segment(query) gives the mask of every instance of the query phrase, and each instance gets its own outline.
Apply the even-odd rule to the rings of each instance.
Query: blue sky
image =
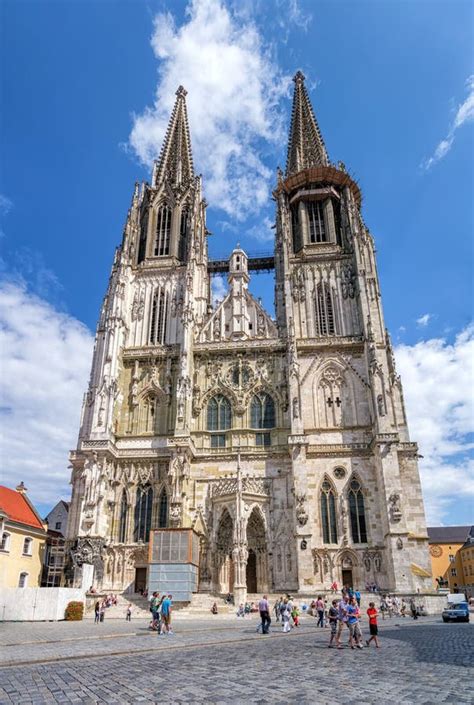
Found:
[[[59,494],[67,492],[67,444],[74,445],[82,392],[87,382],[88,348],[107,281],[114,248],[118,244],[135,180],[150,179],[149,156],[158,151],[163,123],[180,82],[187,88],[196,171],[205,173],[211,254],[227,253],[237,241],[250,251],[271,250],[273,203],[269,197],[277,164],[284,167],[291,100],[291,75],[302,68],[331,160],[343,160],[362,187],[364,217],[375,238],[386,322],[398,346],[413,437],[424,442],[422,453],[430,459],[424,470],[425,491],[436,473],[436,493],[431,489],[429,518],[447,523],[473,521],[473,494],[461,488],[473,482],[472,465],[467,464],[472,442],[472,398],[466,390],[472,346],[472,323],[473,143],[473,68],[472,45],[473,7],[471,2],[357,2],[268,1],[219,4],[218,0],[197,0],[193,3],[109,0],[60,2],[3,0],[2,7],[1,225],[2,275],[10,308],[34,312],[39,335],[59,335],[58,356],[65,354],[78,371],[73,386],[67,370],[54,381],[43,381],[34,361],[15,349],[24,341],[19,322],[6,312],[2,327],[10,333],[6,350],[28,368],[24,378],[51,387],[69,386],[70,392],[60,403],[69,407],[55,455],[41,450],[41,430],[34,416],[53,404],[45,394],[33,403],[34,392],[3,389],[2,416],[17,429],[23,415],[29,416],[37,449],[26,463],[23,457],[32,451],[7,442],[3,449],[9,483],[18,471],[33,473],[32,483],[43,507],[54,499],[50,478],[56,478]],[[273,299],[272,278],[261,274],[251,284],[271,311]],[[440,365],[450,371],[427,392],[426,387]],[[259,206],[252,209],[248,193],[254,183],[258,185]],[[241,153],[225,161],[228,144],[242,145]],[[37,319],[47,310],[51,330]],[[45,453],[44,465],[34,465],[39,452]],[[231,101],[225,96],[228,85],[234,90]]]

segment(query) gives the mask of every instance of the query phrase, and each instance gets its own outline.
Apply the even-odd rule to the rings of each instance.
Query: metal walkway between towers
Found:
[[[274,256],[272,252],[255,252],[247,255],[248,259],[248,271],[272,271],[275,267]],[[225,273],[229,271],[229,258],[220,257],[208,261],[208,271],[210,274]]]

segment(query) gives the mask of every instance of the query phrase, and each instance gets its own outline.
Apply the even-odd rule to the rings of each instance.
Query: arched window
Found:
[[[232,422],[232,416],[231,405],[229,401],[225,396],[218,394],[209,400],[207,408],[207,430],[214,432],[221,432],[231,428]],[[211,438],[211,447],[225,447],[226,433],[212,433]]]
[[[128,504],[126,494],[123,490],[120,506],[119,525],[119,543],[126,543],[127,535],[127,528],[128,508]]]
[[[322,201],[309,201],[306,205],[308,217],[310,242],[315,243],[326,242],[326,230],[324,216],[324,205]]]
[[[140,222],[140,236],[137,261],[139,263],[143,261],[146,256],[146,248],[148,228],[149,216],[149,210],[147,206],[142,215]]]
[[[319,284],[316,291],[316,298],[315,302],[316,314],[316,331],[318,336],[335,335],[335,323],[333,302],[331,289],[330,287]]]
[[[273,398],[268,393],[261,393],[253,396],[250,407],[250,420],[251,428],[256,429],[270,429],[275,427],[275,406]],[[263,445],[266,446],[271,444],[271,436],[268,431],[256,434],[256,445],[259,446]]]
[[[181,261],[184,261],[186,257],[186,253],[188,236],[189,216],[188,208],[184,208],[181,212],[180,227],[180,235],[178,252],[178,256]]]
[[[137,489],[134,516],[134,540],[135,542],[139,541],[148,542],[151,528],[152,513],[153,493],[152,487],[148,485],[137,487]]]
[[[366,520],[365,513],[364,498],[361,486],[357,478],[350,481],[349,495],[348,493],[351,527],[352,539],[354,543],[367,543],[367,538]]]
[[[32,555],[32,549],[33,539],[29,537],[28,537],[24,539],[23,548],[23,555]]]
[[[19,580],[18,585],[19,588],[25,588],[27,587],[28,577],[29,574],[26,572],[21,572],[19,576]]]
[[[291,207],[291,223],[293,244],[293,248],[294,252],[298,252],[302,247],[302,242],[301,229],[299,219],[299,206],[300,205],[296,204]]]
[[[166,205],[162,205],[158,210],[155,242],[154,255],[157,256],[165,256],[169,255],[170,236],[171,232],[172,212],[170,208]]]
[[[320,498],[321,504],[321,519],[323,531],[323,542],[326,544],[337,544],[337,524],[336,517],[335,496],[333,488],[329,481],[325,480],[322,485]]]
[[[153,297],[150,324],[150,329],[149,340],[150,344],[165,344],[166,339],[168,316],[168,299],[164,290],[156,291]]]
[[[0,541],[0,551],[5,551],[5,552],[9,551],[10,535],[8,532],[3,532]]]
[[[160,497],[159,503],[159,507],[158,528],[166,528],[168,525],[168,496],[167,492],[165,488],[163,488]]]

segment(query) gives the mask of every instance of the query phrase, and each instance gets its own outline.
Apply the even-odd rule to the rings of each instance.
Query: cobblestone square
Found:
[[[398,619],[386,620],[380,624],[381,647],[351,651],[346,645],[343,650],[328,649],[329,629],[317,629],[312,618],[303,618],[301,626],[285,636],[274,623],[269,637],[256,633],[258,619],[239,620],[225,616],[212,621],[208,618],[175,620],[175,635],[169,637],[148,633],[143,620],[128,624],[123,621],[96,626],[91,623],[1,624],[0,635],[3,645],[0,658],[0,705],[37,705],[55,703],[208,703],[212,705],[250,703],[302,704],[319,703],[326,705],[360,702],[380,705],[402,703],[421,705],[444,703],[459,705],[473,703],[474,657],[474,629],[472,624],[443,624],[437,617],[416,621]]]

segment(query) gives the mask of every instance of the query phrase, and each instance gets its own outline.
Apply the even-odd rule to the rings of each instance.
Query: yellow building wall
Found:
[[[438,584],[436,578],[441,577],[448,582],[449,589],[453,591],[455,587],[461,585],[463,581],[462,565],[459,553],[460,549],[463,545],[462,543],[442,544],[444,543],[434,543],[430,545],[430,552],[433,581],[433,586],[438,589]],[[456,576],[451,575],[452,569],[456,569]],[[454,561],[450,562],[450,556],[454,556]]]
[[[28,573],[28,579],[25,587],[38,587],[41,583],[41,577],[43,558],[45,550],[46,536],[40,537],[34,531],[29,532],[27,528],[23,529],[11,526],[6,523],[3,530],[10,534],[9,546],[7,551],[0,551],[0,587],[18,587],[20,574],[24,572]],[[28,537],[33,539],[31,555],[23,555],[23,551],[24,539]]]
[[[463,574],[463,586],[474,586],[474,544],[462,548],[459,552],[459,556],[460,556]]]

